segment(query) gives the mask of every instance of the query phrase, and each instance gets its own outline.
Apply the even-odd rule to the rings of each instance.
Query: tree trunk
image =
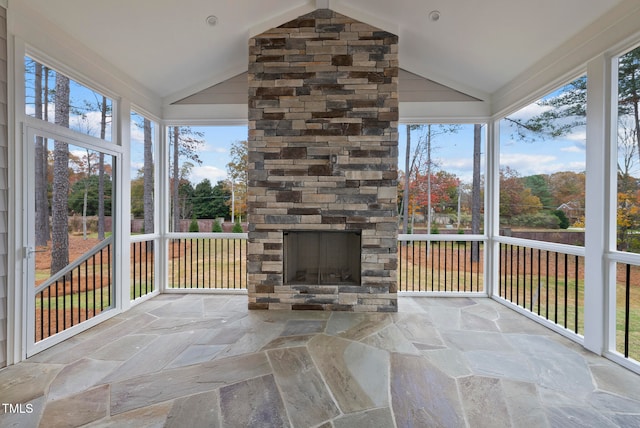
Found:
[[[101,241],[105,239],[105,212],[104,199],[105,195],[104,186],[104,153],[100,152],[99,156],[98,175],[98,239]],[[101,128],[100,137],[103,141],[106,136],[107,103],[107,99],[103,96],[101,107]]]
[[[48,191],[49,187],[49,170],[50,170],[48,154],[49,154],[48,147],[48,138],[43,138],[43,156],[42,160],[43,166],[45,185],[40,190],[42,197],[45,202],[46,221],[44,222],[45,234],[47,241],[51,240],[51,233],[50,218],[51,210]],[[43,69],[44,79],[43,102],[43,120],[47,123],[49,119],[48,116],[49,82],[49,68],[45,66]]]
[[[172,199],[173,205],[173,232],[180,232],[179,228],[180,220],[179,190],[179,146],[179,127],[175,126],[173,129],[173,150],[174,148],[173,157],[173,195]]]
[[[481,159],[481,124],[474,124],[474,140],[473,163],[472,199],[472,207],[471,234],[480,234],[481,199],[480,184],[481,173],[480,175]],[[472,262],[479,262],[479,243],[475,240],[472,244]]]
[[[431,147],[432,131],[430,123],[427,127],[427,190],[427,194],[428,198],[427,203],[428,203],[427,212],[427,221],[428,233],[431,233],[432,225],[432,207],[431,184],[431,176],[432,172],[431,157]]]
[[[83,240],[87,240],[87,222],[86,218],[87,214],[87,209],[89,186],[89,182],[91,175],[91,155],[89,149],[86,150],[87,156],[87,171],[85,179],[85,184],[83,202],[83,212],[82,216],[83,228]]]
[[[407,124],[406,127],[406,144],[405,167],[405,179],[403,197],[402,203],[403,205],[403,230],[402,228],[404,234],[408,233],[408,224],[409,202],[409,194],[411,167],[410,163],[411,153],[411,125]]]
[[[143,184],[144,224],[144,233],[154,233],[154,202],[153,198],[154,182],[153,159],[152,136],[151,122],[148,119],[144,118],[144,161]]]
[[[67,143],[56,140],[54,144],[53,196],[52,209],[52,246],[51,275],[65,268],[69,262],[68,215],[68,200],[69,184],[68,171],[69,155]],[[68,128],[69,124],[69,79],[57,72],[56,79],[55,124]]]
[[[35,143],[35,160],[34,158],[35,167],[35,246],[46,246],[49,239],[48,229],[49,215],[47,196],[46,190],[47,186],[45,146],[44,137],[37,136]],[[43,118],[43,113],[42,109],[43,105],[42,78],[43,76],[42,65],[36,62],[35,65],[35,116],[38,120]]]

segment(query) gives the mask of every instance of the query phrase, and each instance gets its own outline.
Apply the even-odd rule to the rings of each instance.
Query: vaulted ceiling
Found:
[[[118,69],[169,103],[186,99],[205,90],[215,90],[215,85],[241,75],[247,70],[247,38],[320,7],[328,8],[399,35],[400,64],[406,84],[443,90],[443,86],[451,89],[451,94],[465,95],[484,100],[578,33],[594,23],[623,0],[541,0],[529,1],[499,0],[244,0],[108,0],[19,0],[22,4],[84,44]],[[213,15],[217,18],[216,26],[209,25],[206,18]],[[439,11],[439,20],[432,20],[431,11]],[[416,76],[428,79],[420,84]]]

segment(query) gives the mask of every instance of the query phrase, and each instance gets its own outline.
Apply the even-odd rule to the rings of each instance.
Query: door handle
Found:
[[[26,257],[30,257],[35,253],[41,253],[49,251],[48,249],[38,250],[37,250],[33,247],[29,246],[31,247],[25,247],[25,249]]]

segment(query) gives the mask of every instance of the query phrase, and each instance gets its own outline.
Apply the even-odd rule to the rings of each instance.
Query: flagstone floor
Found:
[[[320,427],[324,428],[425,427],[640,427],[640,376],[594,354],[488,298],[424,298],[400,297],[398,314],[247,311],[246,296],[161,295],[16,365],[0,370],[0,402],[21,406],[10,411],[0,408],[0,427],[78,427]]]

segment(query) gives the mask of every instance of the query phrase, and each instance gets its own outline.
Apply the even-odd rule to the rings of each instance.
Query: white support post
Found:
[[[165,123],[158,121],[159,132],[157,140],[157,158],[154,163],[156,168],[154,175],[155,184],[159,190],[156,194],[155,202],[159,216],[154,220],[156,221],[154,233],[159,236],[158,243],[154,249],[156,252],[156,282],[158,291],[162,294],[167,289],[168,273],[168,262],[169,258],[167,234],[169,230],[170,200],[169,196],[170,192],[168,169],[169,145],[167,139],[167,127]]]
[[[498,283],[499,279],[499,244],[495,239],[499,234],[499,211],[500,207],[499,203],[500,199],[499,177],[500,169],[500,148],[499,133],[500,119],[492,118],[487,124],[486,170],[485,197],[485,234],[488,238],[485,250],[485,275],[486,279],[485,284],[487,295],[490,297],[498,295],[499,291]]]
[[[615,217],[611,219],[608,210],[610,198],[609,184],[611,171],[609,167],[611,140],[611,62],[606,56],[599,56],[587,63],[587,74],[588,78],[587,93],[586,159],[585,226],[584,343],[585,348],[599,355],[604,352],[606,336],[607,288],[609,287],[605,255],[608,250],[608,225],[611,220],[615,223]]]
[[[116,294],[116,299],[119,309],[123,311],[128,309],[131,305],[130,290],[131,279],[130,274],[130,222],[131,216],[130,175],[131,153],[130,147],[131,121],[131,103],[127,100],[121,100],[116,103],[115,113],[117,142],[123,149],[121,161],[117,168],[117,204],[115,214],[115,227],[113,231],[115,238],[115,250]]]

